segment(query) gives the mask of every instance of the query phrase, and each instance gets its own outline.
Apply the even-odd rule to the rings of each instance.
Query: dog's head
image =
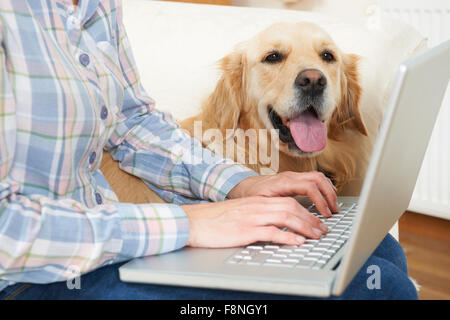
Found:
[[[234,52],[222,59],[221,64],[223,74],[214,93],[210,98],[220,120],[219,126],[226,129],[239,127],[241,120],[260,128],[277,129],[280,141],[280,150],[292,156],[314,156],[324,149],[328,138],[337,139],[341,130],[354,129],[365,135],[368,135],[358,107],[361,89],[358,83],[357,63],[359,58],[355,55],[342,53],[327,33],[313,23],[280,23],[271,26],[250,40],[238,45]],[[245,118],[253,117],[252,122]]]

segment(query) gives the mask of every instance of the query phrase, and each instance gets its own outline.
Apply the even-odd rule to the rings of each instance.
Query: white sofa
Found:
[[[216,62],[232,50],[237,43],[249,38],[270,24],[280,21],[311,21],[317,23],[330,33],[339,47],[345,52],[360,54],[363,58],[361,65],[363,92],[361,103],[365,103],[374,108],[383,108],[389,96],[393,76],[399,63],[417,52],[425,48],[426,40],[418,32],[407,25],[381,16],[377,10],[363,17],[349,21],[317,13],[285,10],[187,4],[144,0],[124,0],[124,21],[144,87],[155,100],[158,108],[171,113],[179,120],[196,114],[199,110],[202,99],[213,89],[219,76]],[[398,239],[398,231],[396,225],[391,231]]]

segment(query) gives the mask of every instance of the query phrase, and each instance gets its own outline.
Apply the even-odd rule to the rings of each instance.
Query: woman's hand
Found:
[[[339,212],[337,201],[336,189],[329,178],[320,172],[292,172],[286,171],[275,175],[257,176],[251,177],[244,180],[234,187],[228,194],[228,198],[233,199],[251,196],[278,197],[299,195],[308,196],[313,202],[321,214],[326,217],[330,217],[333,212]]]
[[[294,199],[290,197],[275,197],[254,196],[213,203],[207,203],[181,206],[186,213],[190,221],[190,232],[187,245],[194,247],[202,247],[217,248],[243,246],[259,241],[266,241],[291,245],[300,245],[305,241],[305,237],[317,239],[327,231],[327,227]],[[293,231],[282,231],[283,226]]]

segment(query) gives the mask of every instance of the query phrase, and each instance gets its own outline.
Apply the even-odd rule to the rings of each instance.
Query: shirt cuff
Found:
[[[238,184],[245,179],[254,176],[258,176],[258,173],[242,165],[234,163],[230,159],[224,163],[217,164],[213,166],[208,170],[206,170],[206,177],[202,180],[204,181],[195,187],[199,188],[203,199],[209,199],[213,201],[222,201],[226,199],[229,192]]]
[[[186,245],[189,235],[189,221],[187,216],[180,206],[172,204],[141,204],[137,205],[124,203],[118,203],[117,208],[120,216],[120,220],[123,244],[118,258],[122,260],[164,253],[180,249]]]

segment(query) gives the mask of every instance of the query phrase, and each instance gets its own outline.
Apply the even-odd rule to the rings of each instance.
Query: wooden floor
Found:
[[[399,232],[400,242],[404,249],[407,257],[410,277],[414,278],[421,287],[419,293],[420,299],[443,299],[450,300],[450,221],[410,212],[406,212],[401,218],[399,222]]]

